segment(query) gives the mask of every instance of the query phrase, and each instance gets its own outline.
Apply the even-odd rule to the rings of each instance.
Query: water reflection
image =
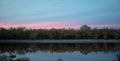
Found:
[[[120,61],[120,54],[117,55],[117,60]]]
[[[58,57],[57,61],[63,61],[63,59],[59,58]]]
[[[27,56],[34,56],[32,57],[33,58],[38,57],[40,59],[40,57],[44,56],[42,55],[47,55],[44,57],[48,57],[46,56],[51,54],[55,55],[59,54],[66,56],[64,55],[68,53],[71,54],[75,54],[70,56],[79,56],[76,54],[82,54],[82,58],[85,54],[86,55],[85,58],[86,56],[85,60],[86,59],[96,54],[92,54],[93,53],[99,53],[100,56],[100,54],[104,54],[103,56],[110,53],[110,55],[114,55],[116,59],[112,59],[108,58],[109,60],[107,61],[120,61],[120,52],[119,54],[120,50],[120,44],[118,43],[84,43],[86,44],[80,43],[82,44],[78,43],[71,44],[69,43],[70,44],[65,43],[67,44],[63,43],[65,44],[58,43],[54,44],[56,43],[53,44],[51,43],[47,43],[43,44],[45,43],[38,44],[40,43],[36,44],[38,43],[34,44],[35,43],[30,44],[28,42],[28,44],[26,43],[22,44],[24,43],[19,43],[15,44],[11,43],[12,44],[8,43],[9,44],[5,43],[3,44],[2,42],[0,45],[0,54],[9,53],[9,55],[12,54],[16,54],[16,56],[22,55],[23,57],[20,57],[20,59],[23,58],[22,59]],[[64,58],[55,57],[56,59],[56,61],[68,61],[68,59],[64,60],[62,59]],[[32,61],[36,61],[35,60],[34,58],[33,60],[29,57]],[[91,52],[91,54],[92,55],[88,57],[87,54],[88,56]],[[72,57],[70,58],[69,56],[69,59],[72,59]],[[73,52],[77,52],[78,53],[73,53]],[[94,56],[98,58],[100,57]],[[41,56],[39,55],[40,53],[41,55]],[[18,60],[19,58],[19,57],[17,58]],[[47,54],[42,54],[45,53]],[[37,55],[35,56],[33,55]],[[82,60],[84,61],[84,59]],[[104,53],[101,53],[102,52]],[[31,54],[32,53],[34,54]],[[61,54],[62,53],[64,54]],[[116,54],[113,54],[114,53]],[[79,60],[79,57],[78,58]],[[42,57],[41,59],[42,60]]]
[[[31,60],[27,57],[20,58],[14,59],[16,56],[17,55],[8,55],[10,56],[4,55],[0,55],[0,61],[29,61]]]
[[[86,55],[91,52],[97,52],[101,51],[105,53],[112,52],[119,52],[120,50],[120,44],[118,43],[106,43],[102,44],[104,43],[100,43],[96,44],[97,43],[91,44],[93,43],[89,44],[91,43],[85,44],[50,44],[52,43],[48,44],[50,43],[46,44],[22,44],[18,43],[16,44],[12,44],[8,43],[10,44],[0,44],[0,52],[3,53],[7,52],[12,53],[17,52],[17,54],[24,54],[28,52],[35,52],[39,51],[46,52],[52,52],[50,53],[55,52],[72,52],[77,51],[81,52],[81,53]]]

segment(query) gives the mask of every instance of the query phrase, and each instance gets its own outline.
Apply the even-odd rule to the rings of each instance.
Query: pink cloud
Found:
[[[37,29],[42,28],[48,29],[53,28],[70,28],[79,29],[80,27],[80,26],[84,25],[78,22],[67,22],[63,21],[65,22],[59,22],[55,21],[53,22],[43,22],[35,23],[23,24],[19,24],[15,23],[17,24],[13,23],[15,24],[5,23],[7,24],[0,23],[0,27],[6,28],[15,27],[21,27],[19,26],[29,28],[33,28]],[[120,24],[88,24],[89,26],[93,28],[94,27],[102,28],[105,27],[118,27],[119,26],[120,28]]]
[[[6,24],[2,24],[4,23],[0,24],[0,27],[6,28],[15,27],[20,27],[21,25],[21,27],[34,28],[49,28],[47,29],[52,28],[67,28],[72,25],[76,23],[74,22],[39,22],[41,23],[36,23],[22,24],[8,24],[10,23]]]
[[[90,24],[89,26],[93,28],[97,27],[98,28],[111,27],[115,27],[120,28],[120,24]]]

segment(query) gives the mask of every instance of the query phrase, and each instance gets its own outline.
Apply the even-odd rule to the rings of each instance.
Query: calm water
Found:
[[[14,57],[13,59],[15,60],[20,58],[24,58],[25,57],[30,59],[30,61],[119,61],[120,57],[120,44],[118,43],[68,43],[70,44],[66,43],[15,43],[17,44],[13,43],[0,43],[0,56],[7,55],[5,56],[16,55],[15,59]]]

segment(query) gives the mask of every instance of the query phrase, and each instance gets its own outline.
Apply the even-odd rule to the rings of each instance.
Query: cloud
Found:
[[[33,23],[19,24],[15,23],[17,24],[13,23],[15,24],[6,23],[8,24],[4,23],[6,24],[2,23],[0,23],[0,27],[7,28],[14,27],[12,28],[21,27],[25,27],[29,29],[32,28],[38,29],[41,28],[48,29],[55,28],[59,29],[57,28],[66,28],[66,29],[70,28],[79,29],[83,24],[84,26],[84,24],[77,22],[66,22],[64,21],[60,22],[62,21],[57,22],[59,21],[56,21],[52,22],[45,22]],[[120,24],[86,24],[89,26],[93,28],[96,27],[100,28],[107,27],[116,27],[120,28]]]
[[[45,22],[35,23],[31,23],[27,24],[29,23],[25,24],[13,24],[7,23],[9,24],[4,23],[6,24],[2,23],[1,22],[0,27],[7,28],[14,27],[18,27],[22,26],[20,27],[33,28],[66,28],[70,27],[75,24],[77,23],[73,22],[59,22],[55,21],[53,22]]]

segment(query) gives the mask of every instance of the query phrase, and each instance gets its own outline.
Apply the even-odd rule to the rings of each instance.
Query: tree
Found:
[[[81,30],[81,35],[83,39],[87,39],[91,37],[91,28],[89,26],[85,25],[83,25],[82,27],[81,25],[80,32]]]
[[[110,29],[106,27],[107,28],[99,29],[95,28],[91,29],[89,26],[85,25],[84,25],[79,29],[71,29],[73,28],[68,29],[62,28],[64,29],[54,29],[56,28],[50,29],[26,29],[25,27],[11,28],[5,29],[7,28],[0,28],[0,39],[120,39],[120,29],[116,29],[112,28]]]
[[[88,26],[86,25],[82,25],[84,26],[81,26],[80,30],[83,31],[90,31],[92,29]]]
[[[35,31],[34,31],[30,34],[29,38],[32,39],[37,39],[37,37],[38,33]]]
[[[102,30],[103,34],[102,32],[103,36],[103,39],[108,39],[108,33],[109,29],[107,28],[105,28]]]
[[[117,39],[119,39],[119,35],[120,37],[119,32],[120,31],[116,31],[114,34],[114,38]]]
[[[93,31],[93,37],[94,39],[98,39],[99,35],[98,33],[99,33],[98,29],[96,28],[94,28]]]

